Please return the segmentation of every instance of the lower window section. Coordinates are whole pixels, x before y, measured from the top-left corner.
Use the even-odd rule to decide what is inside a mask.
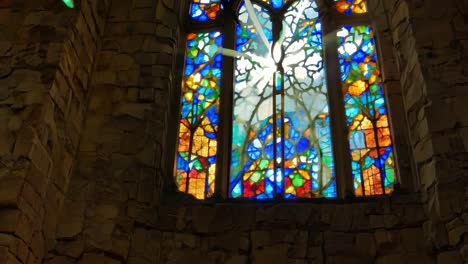
[[[352,167],[355,195],[362,196],[381,195],[391,193],[395,179],[395,169],[392,140],[389,124],[388,113],[382,88],[381,77],[377,62],[376,51],[372,28],[368,26],[345,26],[338,33],[339,46],[338,50],[342,76],[341,76],[347,122],[349,142],[351,151]]]

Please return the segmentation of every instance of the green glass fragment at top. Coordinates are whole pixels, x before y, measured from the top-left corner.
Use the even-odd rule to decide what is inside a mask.
[[[65,5],[70,8],[74,8],[74,1],[72,0],[62,0]]]

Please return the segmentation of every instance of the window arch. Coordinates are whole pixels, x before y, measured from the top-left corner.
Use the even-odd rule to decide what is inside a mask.
[[[366,14],[367,8],[365,0],[337,0],[331,2],[308,0],[192,0],[189,9],[190,18],[187,24],[186,55],[182,85],[181,108],[176,157],[176,183],[179,190],[194,195],[198,200],[210,197],[217,193],[223,193],[225,197],[253,199],[335,197],[344,195],[339,189],[351,190],[357,196],[381,195],[390,193],[395,182],[395,165],[387,109],[380,79],[374,36]]]

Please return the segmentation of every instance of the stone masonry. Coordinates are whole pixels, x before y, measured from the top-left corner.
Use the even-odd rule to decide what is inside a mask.
[[[391,112],[402,187],[388,197],[360,198],[340,200],[316,200],[308,202],[250,202],[218,200],[200,202],[175,191],[172,177],[171,144],[167,139],[177,124],[177,110],[181,69],[177,65],[183,57],[184,13],[180,10],[182,0],[79,0],[75,9],[67,9],[60,0],[0,0],[0,121],[0,226],[0,264],[81,264],[226,263],[230,264],[263,263],[293,264],[318,263],[468,263],[468,2],[464,0],[369,0],[370,15],[377,31],[383,77]]]

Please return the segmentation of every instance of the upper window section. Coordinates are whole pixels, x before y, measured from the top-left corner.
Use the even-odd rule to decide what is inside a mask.
[[[367,11],[367,5],[366,0],[335,0],[335,5],[338,12],[346,14],[359,14],[366,13]]]
[[[190,9],[190,14],[191,18],[197,21],[202,22],[203,22],[216,19],[217,16],[220,10],[222,9],[221,0],[193,0]]]

